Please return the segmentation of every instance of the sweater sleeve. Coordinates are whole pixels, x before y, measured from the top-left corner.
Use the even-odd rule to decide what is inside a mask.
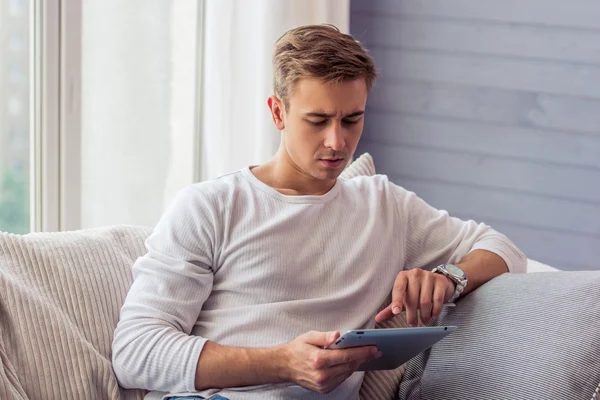
[[[471,220],[465,221],[449,216],[448,212],[436,209],[432,207],[414,193],[390,183],[397,202],[405,256],[404,268],[409,269],[418,267],[430,270],[443,263],[457,263],[469,252],[478,249],[491,251],[501,257],[507,265],[510,272],[526,272],[527,258],[507,237],[482,223],[477,223]]]
[[[207,339],[197,336],[190,335],[202,307],[211,292],[213,282],[212,261],[215,242],[214,219],[209,202],[197,186],[190,186],[180,192],[162,217],[151,235],[146,241],[147,254],[137,260],[133,267],[134,281],[121,310],[121,316],[115,332],[113,344],[113,367],[120,385],[126,388],[137,388],[170,392],[195,391],[195,375],[199,356]]]

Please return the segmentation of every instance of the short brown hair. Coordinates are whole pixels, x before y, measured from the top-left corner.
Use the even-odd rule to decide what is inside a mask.
[[[372,59],[364,46],[350,35],[342,33],[338,28],[332,25],[325,24],[302,26],[288,31],[276,42],[273,58],[274,92],[288,107],[288,97],[294,83],[302,77],[313,77],[328,82],[337,83],[343,81],[364,78],[368,89],[372,87],[377,76],[377,72]]]

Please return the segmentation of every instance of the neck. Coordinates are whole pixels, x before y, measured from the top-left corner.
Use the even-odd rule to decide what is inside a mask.
[[[335,184],[336,180],[330,180],[318,179],[306,172],[301,170],[298,166],[294,164],[285,150],[281,146],[274,158],[268,162],[252,169],[255,176],[264,183],[281,193],[287,195],[322,195],[330,191]]]

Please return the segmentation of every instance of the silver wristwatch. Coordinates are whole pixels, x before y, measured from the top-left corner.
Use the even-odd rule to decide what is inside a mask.
[[[457,266],[453,264],[443,264],[433,269],[432,272],[441,274],[445,276],[454,282],[456,286],[453,296],[450,298],[449,302],[452,302],[458,298],[467,286],[468,280],[466,275],[462,269]]]

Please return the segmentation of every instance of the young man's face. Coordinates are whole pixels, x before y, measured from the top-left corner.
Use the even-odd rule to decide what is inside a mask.
[[[289,160],[296,169],[317,179],[324,180],[332,180],[338,177],[354,153],[362,133],[364,122],[363,116],[368,92],[364,78],[333,84],[324,82],[313,78],[302,78],[292,88],[288,101],[289,106],[281,113],[282,103],[276,98],[272,97],[269,102],[277,128],[283,131],[283,144]]]

